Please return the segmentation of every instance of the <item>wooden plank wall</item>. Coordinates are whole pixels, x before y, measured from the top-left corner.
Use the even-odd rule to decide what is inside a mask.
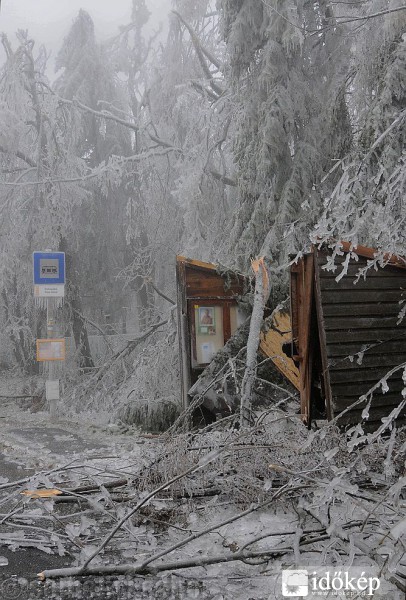
[[[327,354],[334,415],[346,408],[364,394],[392,368],[406,361],[406,317],[397,325],[402,300],[406,300],[406,270],[391,266],[369,271],[366,280],[362,279],[354,286],[354,280],[359,269],[366,266],[367,259],[359,257],[358,261],[351,260],[347,274],[337,283],[335,279],[341,270],[341,266],[333,273],[321,268],[326,263],[327,251],[318,251],[317,258],[322,310],[324,321]],[[374,393],[369,423],[378,422],[402,401],[402,368],[388,380],[389,390],[384,394],[379,387],[379,393]],[[339,423],[354,423],[360,420],[365,402],[343,416]],[[337,263],[344,261],[345,256],[337,259]],[[402,420],[406,418],[406,411],[403,411]]]
[[[210,269],[185,263],[185,269],[186,275],[185,279],[186,293],[186,297],[192,299],[201,299],[206,298],[217,299],[222,299],[233,298],[244,293],[244,279],[237,275],[231,274],[229,280],[217,273],[215,269]]]
[[[299,382],[301,413],[301,418],[305,424],[310,425],[312,411],[311,406],[312,401],[314,349],[317,344],[315,337],[313,311],[314,277],[314,258],[312,254],[308,254],[291,267],[290,291],[291,297],[292,333],[293,340],[296,345],[297,354],[297,360],[299,364]]]

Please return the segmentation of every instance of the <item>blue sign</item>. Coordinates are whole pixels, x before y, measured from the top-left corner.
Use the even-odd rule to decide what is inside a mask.
[[[40,285],[65,284],[65,252],[33,252],[33,267],[34,285]]]

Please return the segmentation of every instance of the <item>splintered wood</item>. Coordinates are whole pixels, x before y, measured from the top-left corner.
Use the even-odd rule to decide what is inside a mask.
[[[291,320],[288,313],[277,312],[273,317],[271,329],[266,333],[261,333],[260,350],[265,356],[269,357],[281,373],[294,385],[296,389],[299,389],[299,371],[293,360],[283,352],[282,345],[291,341],[292,337],[291,326]]]

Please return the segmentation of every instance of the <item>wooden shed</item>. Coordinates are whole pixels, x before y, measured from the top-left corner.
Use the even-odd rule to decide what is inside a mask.
[[[211,361],[215,353],[220,350],[245,320],[247,315],[242,313],[237,302],[249,288],[250,284],[249,278],[230,270],[221,270],[214,264],[177,256],[177,294],[178,324],[182,397],[185,408],[189,402],[188,393],[203,371]],[[261,334],[259,351],[262,355],[271,359],[276,368],[298,389],[299,372],[293,360],[283,352],[282,347],[292,339],[290,318],[288,313],[278,312],[273,317],[271,327],[268,331]]]
[[[248,285],[248,280],[243,276],[231,271],[220,271],[216,265],[196,260],[188,259],[182,256],[177,256],[176,266],[178,323],[180,358],[182,396],[184,407],[188,405],[188,392],[204,369],[211,361],[215,353],[221,349],[242,322],[244,318],[238,308],[238,298],[242,296]]]
[[[402,258],[388,257],[383,266],[374,265],[366,271],[364,276],[361,271],[375,262],[376,250],[359,246],[352,251],[348,243],[342,242],[342,255],[334,258],[334,267],[331,263],[332,252],[329,248],[314,249],[291,267],[291,294],[292,344],[293,358],[299,363],[299,384],[302,418],[308,426],[315,419],[331,419],[338,417],[338,424],[354,424],[362,420],[362,414],[372,397],[369,410],[368,427],[374,429],[380,425],[382,417],[388,416],[403,400],[401,392],[404,386],[402,379],[403,368],[395,369],[406,362],[406,319],[400,319],[399,314],[406,299],[406,263]],[[373,388],[390,370],[394,370],[385,383]],[[400,421],[405,421],[406,411],[402,410],[399,416]],[[342,411],[347,411],[339,418]],[[344,275],[344,267],[348,269]]]

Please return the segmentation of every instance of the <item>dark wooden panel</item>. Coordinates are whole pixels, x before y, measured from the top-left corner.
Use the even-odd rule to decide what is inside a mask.
[[[375,382],[379,381],[386,373],[396,366],[405,361],[401,361],[400,363],[393,362],[390,366],[374,368],[364,368],[358,365],[358,369],[336,370],[330,369],[330,380],[332,384],[348,382],[367,382],[371,385]],[[399,376],[401,378],[401,370]]]
[[[232,306],[232,304],[227,302],[223,304],[223,334],[224,344],[228,341],[231,336],[231,329],[230,310],[230,306]]]
[[[339,316],[367,316],[372,317],[380,315],[387,316],[393,315],[394,316],[399,314],[401,307],[398,302],[384,303],[386,302],[375,302],[377,303],[354,304],[323,304],[323,310],[326,320],[328,317]]]
[[[335,415],[355,402],[361,395],[365,394],[394,367],[406,361],[406,320],[397,325],[398,316],[402,307],[399,303],[406,294],[406,270],[389,267],[368,270],[365,278],[356,279],[360,269],[367,265],[367,259],[351,260],[345,275],[337,283],[336,278],[342,270],[342,264],[333,272],[324,270],[321,266],[326,263],[327,252],[318,252],[318,275],[320,283],[320,293],[323,312],[333,410]],[[404,387],[401,370],[393,375],[388,382],[389,390],[388,394],[383,394],[381,387],[374,395],[368,425],[377,427],[381,418],[388,415],[401,401],[401,391]],[[340,420],[340,424],[360,422],[364,403],[348,413]],[[351,363],[347,357],[365,351],[361,366],[356,362],[357,356]],[[348,255],[337,258],[336,263],[343,263]]]
[[[405,277],[405,272],[393,267],[387,267],[376,270],[372,268],[368,269],[365,279],[376,277]],[[347,278],[354,280],[358,276],[361,269],[365,268],[366,263],[361,264],[353,262],[349,264],[346,273],[342,279]],[[335,271],[328,271],[322,268],[320,270],[320,278],[329,278],[334,279],[341,274],[342,269],[341,263]],[[320,266],[324,265],[326,263],[319,262]],[[364,275],[362,274],[359,279],[364,279]]]
[[[406,289],[406,277],[405,272],[403,269],[398,277],[367,277],[365,280],[361,279],[356,284],[354,278],[348,277],[344,277],[337,283],[334,278],[324,277],[319,278],[322,292],[325,290],[335,290],[340,293],[341,291],[345,289],[353,291],[358,289],[362,290],[369,289],[372,293],[385,289],[399,290],[399,294],[401,294],[401,288]]]
[[[341,397],[356,398],[362,395],[367,393],[373,386],[376,382],[351,382],[345,383],[336,383],[331,385],[333,397]],[[404,388],[404,382],[400,379],[396,379],[388,381],[389,391],[390,393],[399,392]]]
[[[392,353],[401,353],[405,351],[406,339],[406,333],[396,336],[396,339],[388,340],[382,343],[375,343],[371,342],[364,344],[359,342],[345,343],[327,343],[327,352],[329,357],[343,357],[356,354],[361,351],[365,350],[364,345],[368,348],[365,352],[365,355],[381,354],[380,355]]]
[[[369,419],[365,423],[365,429],[368,430],[368,424],[374,424],[373,429],[377,429],[381,424],[381,418],[387,416],[392,411],[388,411],[388,407],[380,407],[382,408],[377,408],[370,412]],[[341,417],[339,417],[338,424],[342,426],[346,424],[355,424],[361,422],[362,410],[353,410],[346,413]],[[406,417],[406,411],[403,410],[397,421],[398,426],[404,422]],[[335,416],[339,416],[336,413]]]
[[[388,353],[371,354],[368,352],[365,353],[360,364],[357,363],[358,356],[353,357],[352,361],[348,358],[339,358],[336,360],[330,358],[329,365],[330,372],[338,372],[342,371],[344,373],[352,370],[357,371],[366,368],[380,367],[389,369],[399,364],[406,362],[406,343],[404,349],[403,353],[387,354]]]
[[[378,395],[374,394],[371,406],[374,407],[388,407],[388,414],[394,408],[399,405],[402,400],[402,397],[400,393],[392,393],[388,392],[388,393],[384,395],[380,394]],[[350,397],[334,397],[333,400],[334,408],[336,413],[341,411],[347,408],[355,402],[358,398]],[[361,410],[368,404],[368,400],[361,402],[356,406],[356,410]]]
[[[326,340],[327,344],[340,342],[346,344],[352,342],[365,342],[367,343],[383,341],[400,338],[402,336],[406,339],[406,329],[398,327],[396,328],[388,329],[358,330],[326,331]]]
[[[350,264],[356,264],[361,265],[369,263],[375,259],[375,251],[371,248],[367,248],[359,246],[356,258],[350,258]],[[401,257],[396,257],[393,255],[385,254],[384,263],[386,262],[385,269],[392,268],[399,270],[406,268],[406,259]],[[323,249],[318,251],[318,259],[320,264],[325,264],[327,255],[332,255],[331,250]],[[339,264],[344,263],[348,255],[346,251],[342,256],[336,256],[334,259],[334,264]],[[378,265],[378,269],[383,268]]]
[[[369,329],[380,330],[384,328],[393,328],[406,329],[406,320],[404,320],[397,326],[398,317],[393,316],[364,317],[349,315],[345,316],[333,317],[325,317],[325,331],[338,330]]]
[[[189,298],[223,298],[232,297],[243,294],[244,285],[241,280],[234,277],[228,282],[214,271],[208,271],[187,265],[185,266],[186,278],[186,296]],[[228,288],[228,283],[230,284]]]
[[[329,251],[322,250],[318,252],[318,260],[319,264],[325,264],[327,256],[332,253]],[[340,264],[345,262],[348,253],[346,253],[340,256],[338,254],[334,259],[334,264]],[[360,265],[366,265],[368,260],[364,257],[358,257],[359,260],[351,259],[350,264],[353,263]]]
[[[406,299],[406,292],[402,292],[402,290],[367,290],[362,289],[357,286],[354,286],[349,289],[344,289],[324,290],[322,293],[322,300],[323,306],[326,304],[354,304],[358,303],[363,304],[372,302],[392,302],[396,303],[403,299]]]

